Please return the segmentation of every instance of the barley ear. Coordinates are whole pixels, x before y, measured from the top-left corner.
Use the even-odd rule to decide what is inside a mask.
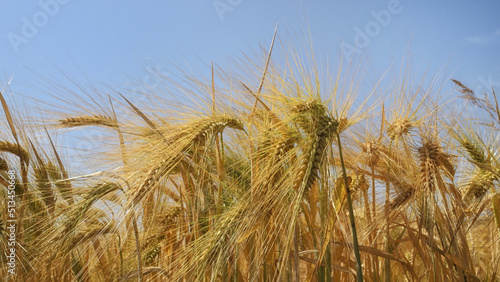
[[[17,156],[23,161],[27,163],[29,163],[29,159],[30,159],[28,151],[27,151],[22,147],[10,142],[6,141],[0,141],[0,152],[8,152]]]
[[[50,162],[49,163],[50,167],[48,168],[50,176],[56,187],[61,194],[62,197],[71,205],[72,205],[74,201],[71,192],[71,183],[68,179],[68,174],[63,164],[59,154],[53,142],[51,137],[46,128],[44,128],[52,148],[56,158],[58,164],[58,168]]]
[[[59,120],[59,122],[62,126],[67,127],[92,126],[102,126],[114,128],[118,127],[116,120],[110,117],[102,115],[84,115],[86,116],[71,117]]]

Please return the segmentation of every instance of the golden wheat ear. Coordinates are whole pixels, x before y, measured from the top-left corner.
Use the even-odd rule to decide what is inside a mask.
[[[74,201],[72,194],[72,190],[71,183],[68,173],[65,168],[60,155],[52,140],[52,138],[48,132],[46,128],[44,128],[57,162],[57,166],[54,162],[49,161],[47,164],[47,170],[52,181],[56,187],[56,188],[62,197],[68,204],[73,205]]]
[[[204,148],[209,145],[213,138],[224,131],[225,127],[243,131],[244,127],[241,120],[225,115],[213,115],[182,126],[180,132],[173,132],[173,136],[162,135],[167,144],[160,143],[158,149],[166,151],[164,152],[154,152],[162,159],[150,166],[149,170],[144,178],[140,180],[140,184],[129,192],[132,203],[137,204],[144,198],[161,179],[168,175],[182,163],[186,161],[186,157],[196,153],[194,149]]]
[[[4,152],[8,152],[17,156],[22,160],[23,160],[28,163],[30,159],[30,155],[27,150],[22,147],[7,141],[0,141],[0,151]]]
[[[296,118],[297,124],[305,130],[309,135],[311,142],[305,153],[300,172],[297,176],[295,182],[296,189],[300,191],[304,191],[314,183],[318,177],[318,172],[322,162],[325,158],[324,154],[327,147],[331,144],[333,136],[337,129],[338,123],[337,121],[327,115],[326,109],[322,103],[316,100],[312,100],[304,103],[300,103],[293,106],[292,111],[301,115]],[[303,116],[304,113],[305,113],[311,117]]]
[[[59,122],[62,126],[67,127],[92,126],[103,126],[113,128],[117,128],[118,126],[116,120],[110,117],[102,115],[86,115],[88,116],[71,117],[59,120]]]

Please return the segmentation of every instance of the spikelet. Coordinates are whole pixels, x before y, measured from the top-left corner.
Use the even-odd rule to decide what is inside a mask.
[[[180,205],[176,205],[172,206],[169,206],[166,211],[162,214],[158,216],[158,224],[163,225],[161,226],[167,227],[172,223],[174,222],[178,215],[180,215],[181,211],[182,210]]]
[[[463,135],[459,136],[457,136],[457,139],[468,154],[471,160],[480,164],[486,164],[490,162],[487,159],[484,151],[480,144],[473,138]]]
[[[496,174],[492,172],[487,170],[480,169],[475,172],[473,177],[469,181],[465,187],[464,195],[464,199],[469,201],[474,198],[477,199],[481,199],[492,186],[494,181],[498,180],[499,178]]]
[[[461,92],[464,94],[466,94],[473,95],[474,93],[471,89],[462,84],[460,81],[453,79],[451,79],[455,84],[461,88],[460,91]]]
[[[111,224],[101,224],[95,225],[86,226],[83,228],[77,230],[72,236],[68,237],[71,240],[66,241],[62,248],[65,252],[69,252],[76,247],[90,241],[96,240],[97,237],[107,234],[114,233],[115,227]]]
[[[345,181],[342,175],[341,177],[337,177],[335,180],[335,188],[334,192],[335,196],[335,200],[334,205],[336,209],[340,209],[345,206],[346,199],[347,196],[345,186]],[[347,183],[349,187],[349,189],[352,183],[352,177],[348,175],[347,179]]]
[[[226,127],[240,130],[244,130],[243,124],[239,119],[230,117],[226,115],[215,115],[185,126],[180,132],[180,134],[189,134],[191,142],[186,143],[181,151],[188,152],[193,147],[197,147],[204,144],[210,140],[215,134],[222,133]],[[147,175],[138,188],[131,191],[133,203],[138,203],[155,184],[163,177],[171,172],[174,168],[182,159],[182,155],[176,155],[174,152],[163,159],[161,162],[150,169]],[[180,138],[178,136],[171,142],[175,142]]]
[[[43,200],[45,204],[49,209],[52,213],[55,203],[55,199],[56,200],[52,190],[52,186],[50,182],[49,181],[49,175],[43,164],[40,166],[35,167],[34,172],[37,187],[41,194]]]
[[[178,215],[180,215],[181,209],[181,205],[174,205],[167,208],[165,212],[155,218],[156,224],[159,228],[158,232],[154,235],[147,239],[144,245],[141,249],[145,250],[143,258],[147,266],[148,265],[152,265],[155,259],[157,258],[161,251],[162,246],[162,242],[165,238],[165,231],[167,231],[175,221]]]
[[[57,181],[61,179],[62,178],[62,174],[59,169],[55,166],[53,162],[49,161],[48,161],[46,165],[46,169],[50,177],[53,181]]]
[[[85,195],[84,199],[76,205],[74,205],[67,215],[68,219],[64,228],[64,233],[68,234],[74,231],[77,224],[81,221],[85,214],[92,206],[95,202],[101,199],[108,194],[116,191],[122,189],[118,184],[111,182],[100,183],[89,192],[89,193]]]
[[[107,194],[121,189],[120,185],[117,184],[113,182],[105,182],[98,185],[94,188],[91,191],[87,196],[86,199],[88,200],[95,201],[99,199]]]
[[[352,183],[349,187],[349,188],[352,193],[356,193],[358,191],[364,191],[368,189],[370,187],[369,186],[368,182],[367,182],[364,174],[351,174],[350,176],[352,179]]]
[[[159,182],[161,178],[170,173],[178,163],[182,160],[182,156],[177,156],[169,156],[165,158],[158,164],[151,168],[146,177],[138,187],[138,189],[132,189],[130,190],[132,202],[137,204],[141,200],[154,185]]]
[[[288,152],[294,147],[295,139],[288,136],[284,136],[282,137],[278,137],[274,142],[272,150],[270,153],[270,157],[271,156],[276,160],[280,160]]]
[[[360,197],[368,190],[369,186],[368,182],[367,182],[364,174],[350,173],[348,176],[348,180],[349,185],[348,185],[352,200],[360,200]],[[338,179],[339,181],[343,181],[343,177],[339,177]]]
[[[455,175],[456,169],[454,164],[452,161],[452,156],[443,152],[439,150],[437,157],[438,164],[440,165],[442,170],[446,171],[446,175],[449,179],[453,180]]]
[[[13,143],[6,141],[0,141],[0,152],[8,152],[13,154],[23,159],[25,163],[29,163],[30,158],[29,154],[24,148],[17,145]]]
[[[313,112],[320,113],[324,113],[326,109],[325,108],[323,104],[318,100],[314,99],[312,99],[306,102],[302,102],[298,103],[291,108],[292,111],[298,113],[303,113],[307,112],[311,113]]]
[[[52,182],[55,186],[58,192],[60,193],[64,200],[66,200],[69,204],[73,204],[73,199],[71,191],[71,183],[67,180],[63,179],[63,175],[61,170],[57,167],[55,166],[53,162],[49,161],[48,161],[46,165],[46,169],[49,175]]]
[[[72,253],[71,256],[71,269],[73,273],[75,273],[77,278],[79,279],[82,275],[81,273],[83,273],[85,268],[81,260],[76,256]]]
[[[102,126],[114,128],[118,127],[118,124],[116,120],[107,116],[101,115],[84,115],[86,116],[75,117],[71,117],[64,119],[59,120],[59,122],[62,126],[67,127],[91,126]]]
[[[338,119],[338,124],[337,129],[339,133],[341,133],[347,129],[350,126],[349,121],[346,117],[343,117]]]
[[[396,208],[400,206],[404,205],[409,202],[412,198],[416,191],[416,189],[420,184],[420,178],[421,177],[417,176],[417,180],[414,180],[412,176],[404,174],[404,169],[399,168],[395,171],[390,173],[386,172],[383,173],[384,178],[394,187],[398,195],[392,200],[390,204],[391,208]]]
[[[47,207],[45,203],[39,198],[37,194],[33,193],[27,193],[25,197],[28,209],[29,210],[34,214],[37,215],[46,215],[47,213]]]
[[[399,193],[390,203],[390,208],[393,209],[397,208],[406,204],[411,199],[414,194],[415,190],[413,187],[409,187],[409,188]]]
[[[301,103],[293,107],[292,111],[302,114],[307,114],[298,117],[297,122],[300,127],[308,134],[308,143],[302,162],[300,170],[294,181],[295,188],[298,189],[301,184],[305,184],[305,189],[310,188],[317,179],[320,166],[324,158],[324,153],[328,144],[330,144],[332,138],[338,127],[338,121],[335,120],[327,115],[326,109],[322,103],[316,100],[312,100],[305,103]]]
[[[224,115],[216,115],[202,120],[198,122],[193,126],[187,127],[194,131],[194,135],[193,142],[204,142],[208,137],[213,135],[217,133],[220,133],[227,127],[240,130],[244,130],[243,123],[238,119],[234,118]]]
[[[153,265],[155,259],[159,256],[161,250],[161,246],[160,244],[156,244],[147,249],[145,251],[143,259],[146,265],[149,266]]]
[[[260,143],[259,143],[256,156],[258,161],[263,161],[273,163],[282,159],[282,157],[294,147],[297,138],[293,137],[293,133],[287,131],[283,133],[283,130],[276,130],[276,126],[265,129],[262,135]]]
[[[363,144],[361,144],[362,150],[362,151],[366,156],[366,163],[369,167],[373,167],[376,166],[380,158],[380,153],[379,146],[378,142],[374,141],[370,141]]]
[[[441,168],[443,168],[448,174],[454,175],[454,170],[453,166],[449,160],[449,156],[442,151],[439,145],[432,141],[426,140],[418,150],[421,171],[422,183],[424,190],[432,193],[436,189],[435,185],[437,184],[437,178]]]
[[[161,178],[171,172],[174,167],[182,158],[174,155],[174,158],[170,157],[163,159],[160,163],[150,170],[146,177],[143,181],[138,190],[134,192],[133,199],[135,203],[136,203],[145,196],[145,192],[159,182]]]
[[[401,119],[403,120],[397,120],[392,123],[388,126],[387,132],[391,140],[394,140],[399,138],[405,135],[407,135],[412,128],[413,124],[410,120],[406,119]]]

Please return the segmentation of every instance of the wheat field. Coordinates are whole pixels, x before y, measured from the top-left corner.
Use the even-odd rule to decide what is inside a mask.
[[[363,94],[357,67],[341,62],[335,72],[327,72],[313,55],[302,57],[285,48],[272,51],[272,47],[260,57],[240,60],[229,70],[212,65],[210,74],[203,78],[187,74],[183,79],[163,78],[165,93],[147,93],[147,99],[137,102],[121,89],[96,91],[91,87],[66,99],[67,110],[46,105],[42,119],[29,118],[28,110],[7,99],[8,87],[2,93],[0,156],[0,244],[4,253],[11,248],[9,236],[15,235],[16,274],[9,273],[9,257],[1,256],[0,276],[12,281],[363,281],[499,281],[500,240],[500,165],[497,151],[500,115],[494,89],[483,99],[458,80],[438,82],[414,78],[405,67],[385,87],[377,84]],[[60,136],[92,129],[103,136],[76,166]],[[449,110],[440,93],[442,85],[454,85],[456,102],[470,101],[475,110],[475,116]],[[8,199],[15,201],[16,231],[9,231]],[[15,175],[14,198],[9,198],[10,175]],[[271,59],[278,54],[284,58],[280,63]]]

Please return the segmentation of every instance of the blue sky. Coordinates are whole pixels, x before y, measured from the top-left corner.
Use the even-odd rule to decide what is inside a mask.
[[[37,1],[18,0],[14,1],[0,0],[0,88],[12,77],[11,91],[31,96],[43,95],[25,85],[35,80],[37,73],[56,80],[61,77],[61,71],[83,81],[86,74],[92,82],[119,85],[127,84],[132,79],[145,80],[144,63],[168,70],[172,67],[165,62],[177,62],[181,67],[186,60],[192,68],[213,62],[223,64],[227,57],[239,56],[242,52],[258,48],[260,44],[269,45],[275,26],[279,22],[278,34],[301,32],[309,26],[314,43],[323,57],[337,58],[342,47],[357,50],[352,56],[365,58],[370,71],[380,75],[394,63],[399,63],[404,52],[411,42],[411,57],[417,77],[428,69],[431,76],[447,66],[447,74],[466,83],[472,90],[485,91],[492,86],[500,86],[500,1],[416,1],[404,0],[362,1],[292,0],[264,1],[260,0],[150,1],[41,0]]]

